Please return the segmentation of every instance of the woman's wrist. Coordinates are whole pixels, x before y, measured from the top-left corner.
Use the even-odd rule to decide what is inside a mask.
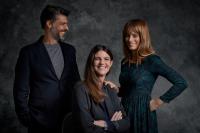
[[[106,121],[104,123],[104,130],[108,130],[108,125]]]

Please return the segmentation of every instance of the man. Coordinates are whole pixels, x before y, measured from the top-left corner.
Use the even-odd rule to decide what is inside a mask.
[[[68,31],[68,19],[69,11],[59,7],[48,5],[43,10],[40,17],[41,25],[44,30],[44,35],[36,42],[30,45],[23,47],[20,52],[19,57],[16,65],[15,72],[14,91],[13,89],[15,105],[17,115],[21,123],[28,128],[28,133],[46,133],[57,133],[61,132],[61,127],[64,117],[67,113],[71,112],[71,94],[74,84],[81,79],[80,78],[76,61],[75,51],[74,47],[70,45],[63,42],[65,32]]]

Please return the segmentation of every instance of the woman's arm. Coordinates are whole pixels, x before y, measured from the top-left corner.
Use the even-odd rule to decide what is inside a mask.
[[[154,60],[153,61],[153,66],[155,70],[155,72],[159,75],[163,76],[164,77],[173,84],[172,87],[171,86],[167,92],[165,92],[161,97],[160,95],[160,99],[164,102],[168,103],[182,93],[187,87],[188,86],[186,82],[181,75],[174,70],[163,62],[159,56],[155,56]]]
[[[110,88],[113,89],[118,93],[119,91],[119,87],[115,84],[113,82],[106,80],[108,81],[104,81],[105,85],[109,85]]]
[[[74,119],[78,122],[74,122],[80,124],[81,128],[81,129],[85,130],[82,132],[89,133],[105,133],[106,131],[101,127],[94,124],[95,122],[95,121],[91,114],[90,109],[91,105],[88,93],[86,90],[85,85],[84,87],[83,83],[78,83],[75,87],[73,95],[73,114],[76,119]]]
[[[119,97],[118,97],[116,92],[112,90],[111,91],[111,95],[108,96],[110,96],[113,103],[114,110],[118,111],[118,115],[117,113],[116,116],[113,115],[112,119],[111,117],[111,121],[115,128],[116,132],[125,132],[129,131],[130,125],[130,121],[128,116],[127,116],[121,103]],[[113,117],[117,117],[117,119],[113,119],[115,118]]]

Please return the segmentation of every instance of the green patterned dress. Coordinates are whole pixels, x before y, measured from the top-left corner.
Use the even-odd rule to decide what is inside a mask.
[[[122,61],[120,77],[119,78],[120,85],[121,85],[119,94],[122,98],[122,103],[125,109],[125,110],[129,116],[131,125],[130,133],[158,133],[157,122],[156,111],[152,111],[151,113],[149,105],[151,98],[151,93],[156,80],[159,75],[164,77],[165,78],[170,82],[173,84],[171,88],[161,96],[160,97],[161,100],[167,103],[168,103],[176,97],[186,88],[187,88],[187,84],[185,80],[175,71],[164,63],[159,56],[153,54],[148,56],[144,59],[140,65],[133,64],[129,64],[128,62],[123,63],[123,61]],[[165,86],[159,86],[163,88]]]

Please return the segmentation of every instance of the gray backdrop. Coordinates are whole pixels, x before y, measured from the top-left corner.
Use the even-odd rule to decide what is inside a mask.
[[[148,20],[153,45],[157,52],[163,59],[168,64],[184,76],[189,85],[188,89],[169,104],[165,105],[158,110],[158,124],[160,133],[200,133],[200,102],[199,91],[200,82],[199,78],[200,72],[199,65],[200,57],[199,53],[200,47],[199,43],[200,39],[199,35],[200,27],[200,2],[197,0],[146,0],[48,0],[44,1],[34,0],[6,0],[0,2],[0,83],[0,133],[23,133],[27,130],[18,122],[14,108],[12,92],[14,72],[14,68],[20,48],[35,41],[43,32],[40,27],[39,18],[41,10],[46,4],[53,4],[61,6],[71,10],[71,14],[69,18],[70,22],[70,30],[67,34],[66,42],[71,43],[77,49],[77,60],[80,73],[82,77],[86,59],[89,51],[95,44],[104,44],[111,48],[114,54],[114,64],[109,79],[118,84],[118,80],[120,69],[120,61],[123,57],[122,48],[122,29],[124,25],[129,19],[136,18],[142,18]],[[164,93],[171,85],[166,79],[160,77],[157,81],[153,93],[153,97],[157,97]]]

